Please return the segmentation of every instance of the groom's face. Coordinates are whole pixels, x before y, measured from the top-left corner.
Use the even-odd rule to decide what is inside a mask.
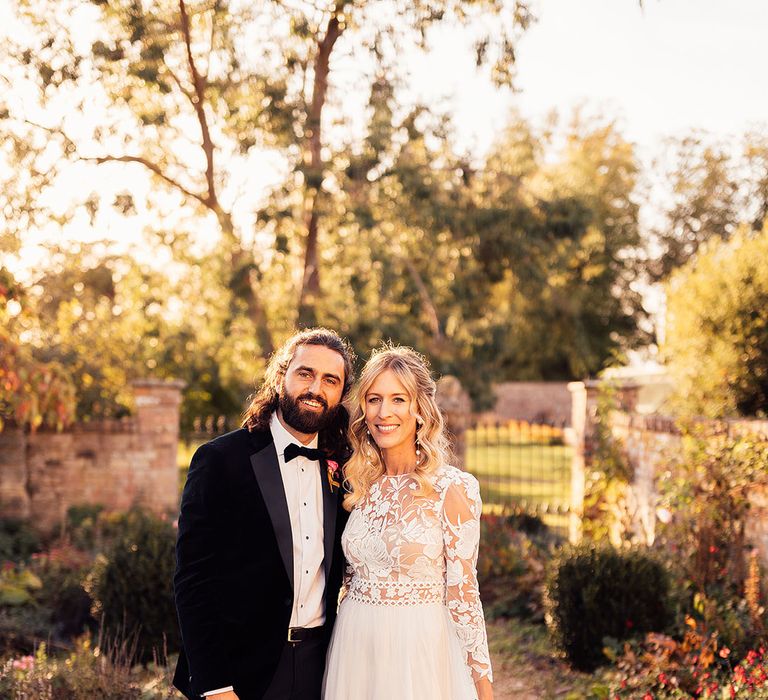
[[[301,345],[296,351],[286,371],[279,397],[280,416],[285,424],[301,435],[309,436],[313,435],[330,423],[338,409],[342,396],[344,381],[344,361],[341,355],[325,346],[313,345]]]

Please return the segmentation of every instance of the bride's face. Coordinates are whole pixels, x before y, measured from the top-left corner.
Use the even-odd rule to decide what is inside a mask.
[[[368,429],[379,448],[384,452],[406,450],[413,453],[415,459],[416,418],[411,411],[412,400],[405,387],[394,372],[386,369],[376,377],[365,395],[365,419]]]

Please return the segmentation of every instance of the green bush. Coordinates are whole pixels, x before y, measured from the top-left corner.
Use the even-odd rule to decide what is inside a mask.
[[[152,659],[153,653],[167,648],[169,653],[178,650],[179,642],[172,590],[172,579],[175,566],[175,531],[170,523],[138,510],[133,510],[124,516],[121,533],[97,560],[87,586],[94,603],[93,613],[97,619],[101,617],[107,633],[115,637],[127,637],[136,635],[138,659],[145,662]]]
[[[619,551],[605,546],[585,545],[578,547],[565,547],[553,558],[547,573],[545,602],[548,625],[555,644],[563,652],[574,667],[583,670],[591,670],[606,661],[603,651],[606,639],[621,640],[650,631],[661,631],[666,628],[669,611],[669,584],[665,569],[655,558],[640,550]]]
[[[16,518],[0,518],[0,561],[25,561],[34,553],[40,551],[42,545],[40,538],[33,528],[26,521]]]
[[[514,513],[510,515],[484,515],[481,522],[480,556],[478,562],[478,578],[487,615],[491,618],[513,617],[539,621],[543,621],[543,588],[546,563],[554,536],[550,534],[545,524],[538,518],[521,513]]]
[[[55,638],[65,640],[77,636],[87,628],[95,629],[95,623],[90,614],[91,600],[84,588],[84,582],[93,562],[92,556],[66,542],[61,542],[33,558],[32,566],[42,581],[42,588],[37,596],[39,603],[51,611],[51,630]]]

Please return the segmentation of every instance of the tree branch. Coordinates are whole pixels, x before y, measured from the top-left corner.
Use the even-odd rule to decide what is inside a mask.
[[[425,283],[422,277],[410,256],[404,254],[401,259],[417,289],[421,300],[423,310],[426,316],[433,338],[439,342],[443,340],[443,335],[440,326],[437,310]]]
[[[163,64],[168,73],[171,77],[179,89],[182,94],[187,98],[190,103],[194,106],[194,96],[187,89],[182,83],[180,79],[173,70],[168,64],[163,56]]]
[[[145,167],[181,193],[199,202],[205,206],[211,208],[208,197],[196,193],[185,187],[176,180],[165,173],[160,166],[148,159],[138,156],[129,156],[131,155],[118,156],[106,155],[108,156],[90,157],[80,157],[80,160],[92,162],[99,164],[110,162],[137,163]]]
[[[206,159],[206,179],[208,190],[208,194],[204,203],[213,210],[218,206],[214,178],[214,146],[211,138],[204,107],[205,103],[205,79],[198,71],[191,48],[191,34],[189,18],[184,0],[179,0],[179,6],[181,18],[181,25],[194,92],[194,96],[192,102],[200,125],[202,137],[202,145]]]

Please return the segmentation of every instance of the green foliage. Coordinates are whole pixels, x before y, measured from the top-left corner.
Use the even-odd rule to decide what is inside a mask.
[[[32,526],[25,520],[14,518],[0,518],[0,561],[9,561],[18,562],[27,560],[34,553],[41,550],[41,541],[39,536]]]
[[[716,633],[722,642],[738,652],[745,652],[750,645],[763,638],[764,630],[759,574],[748,566],[745,526],[750,506],[749,493],[766,482],[766,466],[768,462],[768,445],[747,439],[732,439],[700,432],[686,434],[682,452],[659,480],[660,506],[672,514],[668,522],[658,524],[657,546],[667,553],[676,581],[681,612],[697,618],[706,630]]]
[[[252,331],[242,317],[229,318],[227,293],[218,286],[206,266],[169,280],[167,276],[135,262],[129,257],[99,256],[96,246],[85,245],[69,248],[51,247],[48,261],[24,301],[25,317],[18,325],[32,340],[29,348],[38,360],[66,364],[77,386],[77,415],[81,420],[123,416],[132,409],[131,380],[148,376],[183,379],[186,385],[181,424],[187,428],[198,414],[230,415],[237,412],[250,384],[261,365]],[[229,343],[220,343],[221,336],[227,336]]]
[[[56,639],[68,640],[95,626],[90,614],[91,600],[84,587],[84,583],[93,563],[92,555],[73,546],[66,541],[50,547],[47,551],[35,556],[32,562],[32,569],[39,577],[42,582],[42,586],[36,597],[38,604],[48,611],[50,626]]]
[[[22,606],[33,601],[34,593],[42,588],[42,581],[29,568],[9,566],[5,563],[0,574],[0,607]]]
[[[610,426],[611,413],[619,408],[615,388],[608,382],[602,382],[599,391],[594,422],[594,447],[587,466],[582,523],[582,532],[585,538],[592,542],[609,541],[616,546],[632,542],[634,531],[631,514],[627,512],[626,497],[632,475],[632,469],[619,444],[612,434]]]
[[[549,534],[545,525],[539,520],[523,514],[501,515],[485,514],[481,520],[480,553],[478,564],[478,577],[485,610],[489,618],[512,617],[543,621],[542,597],[545,567],[554,538]]]
[[[169,652],[178,651],[179,645],[176,617],[172,591],[172,579],[175,566],[175,532],[170,523],[134,509],[123,520],[123,531],[97,560],[87,588],[94,601],[94,615],[101,618],[109,636],[123,638],[135,636],[138,659],[146,662],[167,648]]]
[[[699,135],[694,134],[669,143],[669,151],[674,153],[674,160],[667,175],[672,195],[672,202],[666,213],[665,223],[654,231],[655,242],[660,251],[658,257],[650,263],[650,272],[657,279],[662,279],[694,257],[701,246],[710,241],[728,240],[736,229],[739,213],[738,191],[740,184],[736,177],[734,160],[723,144],[711,143]]]
[[[711,244],[689,265],[679,271],[669,283],[667,331],[664,349],[675,382],[678,408],[684,414],[722,417],[738,415],[757,416],[768,414],[768,317],[764,311],[768,306],[768,267],[763,263],[768,257],[768,226],[754,235],[743,229],[730,243]]]
[[[579,669],[590,670],[607,661],[603,650],[607,639],[623,640],[648,631],[661,631],[667,626],[669,585],[667,575],[662,565],[647,552],[640,550],[621,551],[606,547],[589,546],[565,547],[553,558],[548,570],[546,582],[546,596],[547,622],[555,643],[573,666]]]
[[[19,331],[28,316],[24,304],[27,299],[23,289],[4,267],[0,267],[0,432],[5,422],[10,421],[19,426],[29,426],[33,431],[43,425],[61,430],[65,426],[72,421],[74,414],[75,390],[69,374],[59,362],[37,362],[26,347],[19,342]]]

